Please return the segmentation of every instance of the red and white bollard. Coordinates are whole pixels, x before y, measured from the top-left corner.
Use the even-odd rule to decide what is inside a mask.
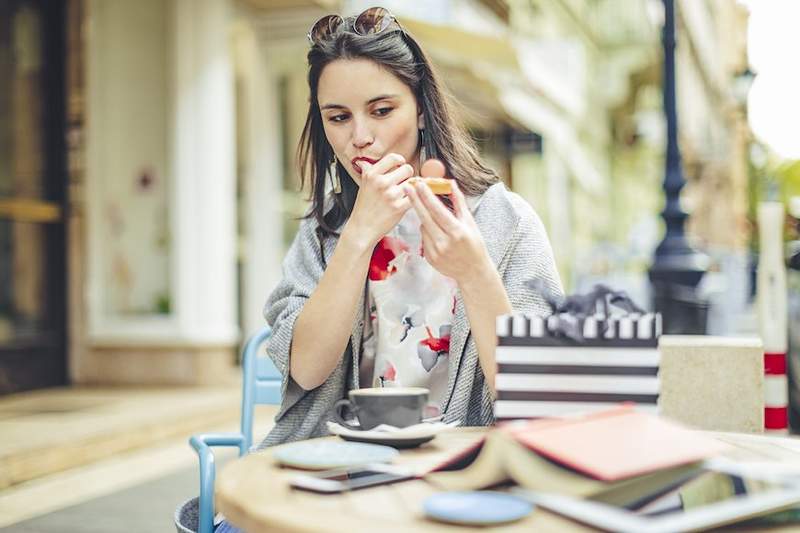
[[[788,384],[786,371],[787,367],[786,353],[776,353],[764,352],[764,367],[765,371],[764,388],[765,393],[764,426],[766,432],[788,432]]]
[[[757,292],[760,330],[764,347],[765,396],[764,425],[766,432],[788,433],[788,406],[787,351],[788,340],[787,307],[787,290],[786,271],[783,254],[784,206],[779,202],[761,202],[758,207],[758,216],[760,247],[757,280]]]

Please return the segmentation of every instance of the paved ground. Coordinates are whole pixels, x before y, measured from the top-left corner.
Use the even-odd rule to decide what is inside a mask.
[[[174,510],[181,502],[196,493],[198,485],[198,473],[196,467],[181,470],[173,474],[67,508],[0,529],[0,533],[156,533],[175,531],[172,521]]]
[[[34,391],[0,397],[0,490],[139,449],[145,448],[172,438],[183,438],[239,419],[241,392],[239,384],[223,387],[66,387]]]
[[[197,458],[187,441],[192,433],[238,431],[240,392],[237,386],[220,389],[192,389],[188,388],[108,389],[72,388],[38,391],[0,398],[0,533],[157,533],[174,531],[173,514],[179,504],[199,491]],[[255,411],[254,440],[259,441],[271,427],[276,406],[258,406]],[[236,455],[235,448],[216,448],[218,466]]]

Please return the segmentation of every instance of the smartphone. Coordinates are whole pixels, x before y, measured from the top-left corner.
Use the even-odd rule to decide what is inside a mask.
[[[290,485],[295,488],[320,493],[330,494],[394,483],[411,479],[415,477],[411,472],[396,466],[383,464],[369,464],[352,468],[330,470],[312,474],[301,474],[290,479]]]

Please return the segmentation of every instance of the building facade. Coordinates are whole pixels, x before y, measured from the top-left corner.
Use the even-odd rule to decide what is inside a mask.
[[[0,3],[0,379],[0,393],[61,384],[213,384],[235,377],[238,347],[243,337],[263,324],[262,305],[281,275],[281,260],[307,204],[300,192],[294,153],[307,110],[306,33],[311,23],[328,12],[357,13],[374,2],[322,0],[64,0],[12,0]],[[546,223],[563,279],[570,288],[638,267],[642,275],[657,240],[663,141],[660,105],[658,1],[557,1],[437,0],[413,2],[387,0],[383,3],[421,43],[441,71],[485,157],[511,188],[531,202]],[[730,139],[708,138],[729,130],[726,111],[717,109],[713,81],[724,87],[726,72],[706,72],[710,57],[732,48],[719,30],[712,46],[701,36],[732,1],[685,2],[682,23],[693,40],[679,55],[679,76],[688,68],[679,96],[686,120],[687,165],[698,183],[689,193],[702,206],[721,179],[737,199],[726,219],[739,217],[742,173],[724,171]],[[695,233],[716,240],[720,221],[697,219]]]

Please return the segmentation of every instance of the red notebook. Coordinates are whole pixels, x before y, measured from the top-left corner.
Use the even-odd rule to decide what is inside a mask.
[[[541,455],[591,477],[605,481],[614,481],[708,458],[725,450],[730,446],[701,432],[689,429],[654,415],[636,411],[633,406],[622,405],[611,409],[575,417],[537,420],[521,426],[510,425],[506,428],[518,441]]]
[[[714,456],[730,447],[726,444],[701,432],[689,429],[654,415],[635,411],[634,406],[625,404],[605,410],[571,417],[540,419],[521,423],[509,422],[495,429],[512,435],[519,442],[540,455],[589,477],[608,482],[616,481],[680,465],[692,463]],[[485,438],[452,456],[428,472],[462,470],[472,463],[482,451]]]

